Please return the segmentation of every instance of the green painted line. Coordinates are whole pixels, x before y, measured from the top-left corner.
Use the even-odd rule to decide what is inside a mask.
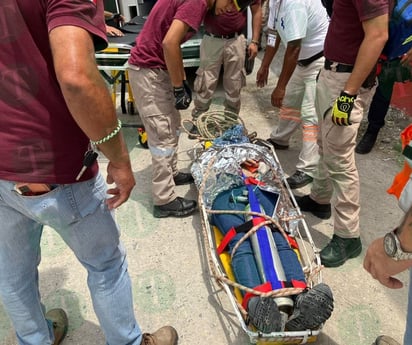
[[[171,276],[164,272],[155,270],[149,270],[151,271],[146,271],[133,279],[133,296],[139,309],[144,310],[145,313],[157,313],[171,309],[176,299],[176,290],[175,285]]]
[[[343,344],[371,345],[375,339],[377,334],[380,334],[381,325],[378,312],[370,306],[361,304],[350,306],[344,310],[340,311],[339,321],[337,323],[338,331]]]
[[[47,257],[52,257],[61,256],[62,252],[69,249],[66,244],[56,231],[48,227],[45,227],[42,234],[41,243],[41,248],[42,256]]]
[[[87,305],[86,307],[85,301],[81,295],[72,291],[61,289],[62,290],[57,290],[51,293],[43,302],[46,307],[46,311],[51,309],[58,308],[62,308],[67,313],[69,321],[69,331],[72,332],[81,327],[85,320],[84,316],[87,310]]]
[[[12,329],[11,323],[7,315],[5,310],[4,310],[3,306],[0,301],[0,342],[3,343],[7,336],[9,336]]]

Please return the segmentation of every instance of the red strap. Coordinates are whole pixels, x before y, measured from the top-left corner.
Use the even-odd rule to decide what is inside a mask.
[[[303,289],[307,288],[307,286],[306,282],[302,281],[300,281],[292,279],[292,281],[291,282],[293,287],[298,288],[303,288]]]
[[[258,180],[253,177],[246,177],[244,180],[245,185],[264,185],[264,183],[262,181]]]
[[[237,233],[234,227],[232,227],[226,234],[222,240],[220,244],[217,249],[217,253],[220,255],[226,248],[231,239],[237,234]]]
[[[245,223],[235,228],[235,227],[230,228],[230,229],[223,238],[220,244],[217,249],[217,253],[220,255],[226,248],[229,243],[237,233],[242,232],[246,232],[250,230],[253,227],[260,224],[265,221],[265,218],[261,217],[254,217],[256,218],[252,218],[252,220]]]
[[[287,238],[290,245],[292,249],[299,249],[299,247],[297,241],[295,239],[288,235]]]
[[[267,282],[263,284],[255,287],[253,289],[260,292],[268,292],[272,290],[272,287],[270,282]],[[244,297],[242,303],[243,308],[246,310],[247,310],[247,306],[248,302],[252,297],[256,296],[255,294],[248,292],[247,292]]]

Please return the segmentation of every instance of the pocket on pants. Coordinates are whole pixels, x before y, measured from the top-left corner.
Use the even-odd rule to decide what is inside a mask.
[[[205,91],[206,89],[205,84],[205,73],[203,68],[198,68],[196,72],[196,77],[194,81],[194,91],[197,93],[201,93]]]

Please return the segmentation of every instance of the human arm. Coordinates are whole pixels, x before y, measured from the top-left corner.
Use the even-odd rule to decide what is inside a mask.
[[[258,87],[263,87],[267,85],[269,70],[271,64],[279,48],[280,43],[281,41],[280,36],[277,35],[274,46],[266,45],[264,56],[262,60],[261,65],[257,73],[256,79],[256,83]]]
[[[53,55],[54,67],[58,81],[68,108],[77,124],[91,141],[98,141],[110,134],[118,125],[116,113],[109,93],[103,79],[98,70],[95,60],[93,41],[90,34],[82,28],[73,26],[59,26],[50,31],[49,35],[51,50]],[[127,200],[135,184],[128,152],[121,132],[99,146],[99,150],[110,160],[107,169],[107,180],[109,184],[115,183],[115,187],[107,190],[113,197],[107,200],[108,207],[112,209],[117,207]]]
[[[388,15],[386,14],[362,22],[364,37],[357,54],[357,57],[352,71],[343,89],[333,105],[332,112],[332,120],[334,124],[341,126],[346,126],[351,125],[350,119],[350,115],[354,105],[356,97],[362,85],[373,70],[378,60],[384,46],[388,38]]]
[[[367,77],[371,72],[377,62],[385,44],[388,38],[388,15],[386,14],[362,22],[362,26],[364,31],[364,38],[360,46],[354,66],[353,70],[346,83],[344,90],[351,95],[356,95]]]
[[[401,58],[401,63],[405,66],[411,66],[412,68],[412,48],[410,48]]]
[[[281,107],[285,93],[286,87],[296,67],[300,50],[301,44],[301,39],[288,42],[285,52],[281,73],[280,73],[277,84],[271,95],[271,102],[274,107]]]
[[[412,260],[399,260],[397,261],[387,255],[384,250],[383,240],[382,236],[371,243],[367,250],[363,265],[368,272],[383,285],[393,289],[402,288],[403,284],[400,280],[394,277],[397,274],[411,267],[412,267]],[[412,252],[412,207],[406,214],[402,223],[398,228],[397,233],[402,249],[407,252]]]
[[[251,42],[248,47],[250,59],[254,59],[257,56],[260,33],[262,22],[262,8],[260,2],[259,4],[255,4],[250,6],[251,11],[252,15],[252,38]]]
[[[183,39],[189,29],[189,25],[180,20],[176,19],[173,20],[167,33],[164,38],[162,43],[165,60],[168,71],[171,81],[173,87],[181,87],[183,84],[183,82],[186,78],[183,63],[181,48],[180,46]]]

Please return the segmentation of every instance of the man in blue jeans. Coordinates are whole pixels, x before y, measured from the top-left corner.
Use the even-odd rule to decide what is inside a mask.
[[[127,201],[135,183],[128,152],[110,95],[96,65],[94,52],[106,47],[106,34],[103,16],[103,2],[95,0],[85,1],[61,0],[5,0],[0,7],[0,22],[4,24],[1,31],[0,68],[0,199],[0,298],[14,328],[19,345],[59,345],[68,331],[68,318],[63,309],[52,309],[46,313],[40,299],[38,266],[41,259],[40,244],[43,226],[50,226],[60,235],[89,273],[87,281],[96,314],[108,345],[176,345],[179,336],[172,326],[166,326],[151,334],[142,334],[134,315],[131,284],[127,269],[125,250],[119,240],[119,229],[114,218],[114,210]],[[107,182],[113,186],[108,190],[103,177],[99,174],[94,149],[96,145],[108,160]]]

